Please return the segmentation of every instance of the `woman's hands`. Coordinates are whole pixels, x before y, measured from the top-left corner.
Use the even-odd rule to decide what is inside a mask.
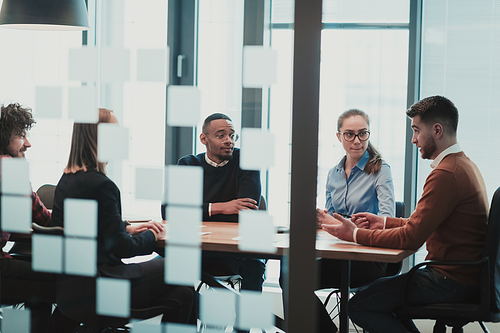
[[[162,239],[165,237],[166,231],[164,224],[154,221],[150,221],[152,222],[143,223],[131,224],[126,227],[127,232],[129,232],[129,234],[134,235],[143,232],[147,230],[151,230],[155,235],[156,240],[157,239]]]

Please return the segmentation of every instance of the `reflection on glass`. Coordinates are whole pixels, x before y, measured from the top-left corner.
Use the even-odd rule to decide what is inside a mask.
[[[1,225],[2,231],[24,233],[30,233],[31,231],[32,212],[31,207],[32,202],[30,197],[19,197],[9,196],[2,194],[1,199]],[[2,180],[6,178],[2,174]]]
[[[30,309],[25,309],[19,310],[12,308],[2,308],[2,318],[1,327],[3,332],[10,332],[19,333],[30,332],[31,316]]]
[[[168,59],[165,58],[169,54],[168,47],[167,50],[161,49],[137,49],[137,81],[151,81],[164,82],[168,77],[166,64],[168,63]]]
[[[161,200],[163,191],[163,168],[143,168],[137,167],[135,170],[135,195],[136,199],[157,200]]]
[[[221,325],[228,326],[233,324],[235,315],[235,304],[236,296],[232,291],[221,289],[209,289],[200,296],[200,319],[203,324],[212,325]]]
[[[269,47],[259,46],[244,46],[243,51],[243,87],[250,88],[268,87],[272,84],[276,83],[277,71],[277,52]]]
[[[128,159],[129,147],[129,131],[128,129],[115,124],[107,123],[100,123],[98,126],[98,160],[101,162],[107,162],[113,160],[121,160]]]
[[[117,82],[119,83],[131,80],[130,79],[130,49],[114,48],[110,48],[106,47],[101,50],[101,65],[100,70],[101,78],[102,82]]]
[[[202,210],[199,206],[198,208],[192,207],[176,207],[171,205],[166,207],[166,218],[168,222],[169,244],[189,246],[199,246],[201,241],[200,230],[201,230]]]
[[[72,119],[78,123],[97,123],[98,119],[98,110],[96,100],[96,92],[94,87],[90,86],[86,86],[82,87],[68,87],[68,118]]]
[[[166,333],[196,333],[196,327],[192,325],[187,325],[172,323],[166,323]],[[208,330],[204,330],[205,333]]]
[[[240,167],[245,170],[253,170],[268,169],[274,165],[275,149],[275,145],[274,134],[269,131],[269,130],[257,128],[242,128],[241,151]]]
[[[94,239],[81,239],[65,238],[64,257],[64,270],[66,274],[85,276],[96,276],[97,270],[97,241]]]
[[[54,118],[58,119],[62,117],[62,109],[63,91],[62,87],[50,87],[36,86],[36,118]]]
[[[170,284],[193,286],[195,282],[199,280],[201,275],[201,249],[197,247],[187,247],[183,246],[167,245],[165,249],[165,283]]]
[[[78,49],[69,49],[68,56],[69,67],[68,70],[68,79],[71,80],[78,81],[87,82],[91,83],[96,81],[96,73],[97,53],[95,48],[91,47],[83,47]]]
[[[168,86],[167,113],[167,122],[169,126],[186,126],[195,127],[200,121],[200,116],[201,94],[198,87],[192,86]]]
[[[62,273],[63,267],[63,237],[54,235],[32,234],[32,267],[34,271],[54,273]]]
[[[98,206],[97,201],[93,200],[68,198],[64,200],[64,232],[65,236],[71,236],[95,238],[97,237],[97,216]]]
[[[276,233],[276,227],[274,226],[272,216],[269,215],[267,211],[241,210],[239,216],[239,234],[240,238],[238,246],[240,250],[254,252],[273,253],[277,250],[274,244],[274,236]]]
[[[241,290],[241,294],[238,299],[238,307],[237,322],[236,324],[237,328],[244,330],[248,330],[252,328],[271,329],[274,325],[274,303],[272,294],[266,293],[262,293],[253,291]]]
[[[165,180],[165,192],[164,203],[168,203],[170,205],[180,205],[201,206],[203,198],[203,168],[196,166],[178,166],[170,165],[165,168],[166,173]]]
[[[132,319],[130,323],[131,323],[131,333],[163,333],[163,325],[159,325],[156,323],[150,323],[146,321],[134,320]]]
[[[4,158],[0,160],[1,166],[1,191],[4,196],[5,194],[12,195],[31,195],[31,189],[29,181],[29,165],[24,159],[20,158]]]
[[[125,279],[116,279],[99,277],[96,281],[96,312],[100,315],[120,317],[130,317],[130,281]]]

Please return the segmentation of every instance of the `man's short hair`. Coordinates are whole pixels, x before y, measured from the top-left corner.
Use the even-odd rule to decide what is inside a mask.
[[[456,134],[459,120],[458,110],[450,100],[442,96],[429,96],[421,100],[412,105],[406,112],[408,117],[412,118],[418,115],[423,123],[428,124],[440,123],[450,134]]]
[[[12,103],[6,106],[1,106],[0,123],[0,154],[4,155],[8,153],[8,148],[10,141],[12,135],[20,135],[24,134],[36,123],[31,112],[31,108],[23,108],[19,103]]]
[[[202,128],[202,132],[205,133],[206,133],[206,127],[210,125],[210,124],[213,120],[224,119],[229,121],[232,122],[232,120],[227,115],[220,113],[215,113],[210,115],[204,120],[204,122]]]

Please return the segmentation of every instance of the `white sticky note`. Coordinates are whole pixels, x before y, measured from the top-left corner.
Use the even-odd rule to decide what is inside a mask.
[[[276,233],[276,228],[273,223],[272,218],[267,211],[253,210],[241,210],[239,216],[239,234],[240,238],[238,246],[240,250],[244,251],[257,252],[272,253],[276,252],[276,247],[274,243],[274,236]]]
[[[64,270],[66,274],[85,276],[95,276],[97,272],[97,240],[83,239],[65,238],[64,259]]]
[[[69,65],[68,76],[69,80],[73,80],[92,83],[96,81],[97,57],[96,49],[93,47],[84,47],[77,49],[69,49]]]
[[[168,222],[169,240],[169,244],[191,246],[199,246],[201,242],[201,235],[200,235],[202,215],[202,211],[201,207],[186,207],[170,206],[172,205],[166,207],[166,218]]]
[[[31,233],[32,211],[32,201],[30,197],[24,197],[1,195],[1,227],[2,231],[10,232],[27,233]]]
[[[235,305],[236,295],[231,291],[219,288],[214,289],[209,289],[200,295],[200,319],[202,323],[212,325],[228,326],[233,324],[235,316]]]
[[[167,100],[167,124],[170,126],[178,126],[193,127],[197,126],[200,120],[201,93],[197,86],[186,86],[170,85],[167,92],[168,95]]]
[[[130,80],[130,49],[112,48],[103,48],[101,51],[101,65],[100,69],[101,75],[101,80],[104,82],[122,82]]]
[[[163,174],[164,172],[162,168],[143,168],[137,167],[135,170],[135,195],[136,199],[155,200],[161,200],[162,198],[164,181],[163,180]]]
[[[116,279],[99,277],[96,281],[96,313],[100,315],[119,317],[130,317],[130,281],[125,279]]]
[[[275,153],[274,149],[275,145],[275,141],[274,134],[268,130],[256,128],[242,128],[240,158],[240,168],[246,170],[253,170],[268,169],[274,165],[274,159]]]
[[[32,267],[34,271],[54,273],[63,273],[63,237],[56,235],[33,234],[32,239]]]
[[[191,325],[174,323],[166,323],[166,333],[196,333],[197,331],[196,327],[195,325]],[[207,330],[203,330],[204,333]]]
[[[137,49],[137,80],[140,81],[165,82],[168,77],[167,73],[168,53],[168,47],[167,50],[163,49]]]
[[[131,333],[163,333],[163,325],[146,321],[133,319],[130,322]]]
[[[92,86],[85,86],[81,87],[68,87],[68,118],[73,119],[77,123],[97,123],[99,119],[99,114],[96,102],[96,89]]]
[[[165,176],[165,193],[163,202],[172,205],[202,206],[203,200],[203,168],[199,166],[173,165],[170,165],[165,168],[166,175]]]
[[[62,118],[62,109],[63,91],[62,87],[44,87],[38,86],[35,93],[36,95],[36,110],[35,108],[37,118],[53,118],[58,119]]]
[[[238,309],[236,323],[236,327],[242,330],[250,330],[250,328],[271,329],[274,325],[274,303],[272,295],[268,293],[263,293],[255,291],[240,290],[240,295],[238,299]]]
[[[67,236],[72,236],[92,238],[97,238],[97,228],[98,206],[97,201],[93,200],[68,198],[64,200],[64,234]]]
[[[257,46],[244,46],[243,51],[243,87],[250,88],[256,88],[267,87],[276,82],[277,74],[277,52],[269,47]]]
[[[129,129],[120,126],[116,124],[106,123],[100,123],[98,126],[98,160],[101,162],[108,162],[112,160],[121,160],[128,159],[129,147]]]
[[[1,192],[4,196],[6,194],[19,195],[31,195],[31,186],[29,180],[29,163],[25,159],[19,158],[0,158],[1,168]]]
[[[31,332],[31,316],[29,308],[24,308],[20,310],[4,307],[2,310],[2,320],[1,324],[2,332],[21,333],[26,333]]]
[[[165,248],[165,283],[170,284],[193,286],[195,282],[200,280],[201,276],[201,249],[197,247],[187,247],[171,245],[167,245]]]

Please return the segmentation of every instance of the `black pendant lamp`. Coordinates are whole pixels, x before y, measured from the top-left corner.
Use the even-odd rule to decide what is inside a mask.
[[[4,27],[29,30],[89,30],[87,11],[85,0],[3,0],[2,7],[0,11],[0,27]]]

